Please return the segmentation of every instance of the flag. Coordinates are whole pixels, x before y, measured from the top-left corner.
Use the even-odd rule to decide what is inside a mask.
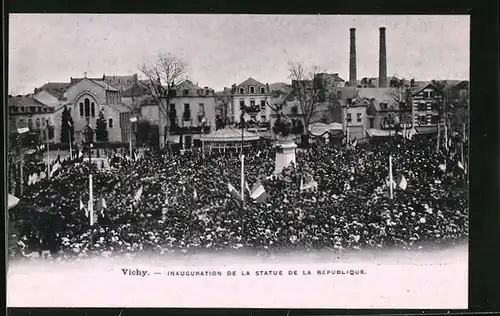
[[[354,149],[357,145],[357,139],[355,139],[352,144],[352,146]]]
[[[107,205],[105,200],[103,196],[101,199],[101,208],[100,210],[101,216],[104,216],[104,211],[102,210],[107,209]]]
[[[55,172],[60,168],[60,164],[58,160],[53,166],[51,171],[50,173],[51,178]]]
[[[198,195],[196,189],[194,189],[193,198],[195,200],[199,199],[198,198]]]
[[[301,181],[301,185],[300,189],[301,191],[306,190],[313,189],[317,188],[318,184],[316,181],[311,178],[308,182],[304,184],[304,182],[302,178]]]
[[[260,181],[258,181],[254,186],[250,192],[250,195],[253,200],[257,203],[261,203],[265,201],[267,199],[268,195]]]
[[[390,186],[390,182],[392,182],[392,185],[394,189],[397,187],[397,183],[394,180],[394,179],[389,180],[389,175],[386,179],[386,186],[388,187]]]
[[[143,192],[143,187],[141,184],[141,186],[137,192],[136,193],[134,199],[135,201],[139,201]]]
[[[399,187],[403,190],[406,190],[407,186],[407,184],[408,184],[406,179],[405,179],[404,175],[401,175],[401,179],[399,183]]]
[[[407,136],[407,139],[411,140],[413,136],[417,134],[416,130],[414,129],[416,128],[413,128],[409,130],[409,133],[408,131],[406,138]]]
[[[82,210],[82,209],[85,210],[85,215],[88,219],[89,215],[88,210],[83,203],[81,197],[79,203],[80,201],[80,204],[79,209]]]
[[[79,149],[78,158],[82,158],[83,157],[83,153],[81,149],[80,151]]]
[[[247,181],[245,181],[245,188],[251,196],[252,192]]]
[[[132,117],[131,119],[130,117],[130,122],[135,123],[133,122],[137,122],[137,118],[136,117]]]
[[[201,125],[205,126],[204,125],[206,124],[207,120],[206,116],[203,116],[201,120],[200,119]]]
[[[463,172],[466,172],[465,168],[461,161],[458,161],[458,167],[463,170],[465,171]]]
[[[446,164],[444,163],[445,164],[440,164],[439,167],[443,172],[446,171]]]
[[[235,187],[228,182],[228,189],[232,197],[237,200],[242,200],[240,194],[238,192]]]

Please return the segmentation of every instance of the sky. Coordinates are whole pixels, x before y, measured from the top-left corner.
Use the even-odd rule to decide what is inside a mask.
[[[337,73],[345,80],[349,80],[349,28],[356,28],[357,77],[378,77],[379,27],[386,27],[387,74],[405,78],[413,77],[417,80],[448,79],[464,80],[469,78],[470,17],[466,16],[369,15],[361,16],[337,15],[185,15],[158,14],[16,14],[9,16],[9,94],[26,94],[48,82],[69,82],[70,77],[83,77],[86,71],[88,77],[100,77],[104,75],[122,75],[141,74],[137,67],[142,63],[154,60],[158,53],[172,53],[183,59],[188,65],[187,72],[188,78],[201,86],[208,86],[217,90],[239,83],[250,77],[264,83],[289,82],[288,62],[299,62],[308,67],[317,66],[329,73]]]

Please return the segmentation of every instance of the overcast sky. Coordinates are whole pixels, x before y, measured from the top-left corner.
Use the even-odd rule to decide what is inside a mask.
[[[209,86],[217,90],[252,77],[264,83],[288,82],[288,61],[302,62],[306,65],[317,65],[328,72],[337,73],[345,80],[349,80],[349,28],[356,28],[358,78],[378,76],[379,27],[386,26],[388,75],[411,76],[419,80],[446,79],[469,79],[469,33],[470,21],[468,16],[417,16],[259,15],[105,15],[46,14],[27,15],[9,16],[9,94],[26,94],[47,82],[68,82],[70,77],[82,77],[85,71],[90,76],[139,74],[138,66],[141,62],[153,59],[160,52],[172,52],[187,61],[189,78],[202,86]]]

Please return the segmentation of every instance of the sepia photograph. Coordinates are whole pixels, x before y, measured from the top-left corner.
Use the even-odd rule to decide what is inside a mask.
[[[8,237],[7,306],[61,306],[332,308],[466,308],[468,296],[470,21],[467,15],[358,15],[90,14],[9,14],[8,43],[8,131],[7,137]]]

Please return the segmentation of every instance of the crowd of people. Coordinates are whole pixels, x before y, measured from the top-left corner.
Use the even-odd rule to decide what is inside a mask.
[[[139,159],[128,159],[122,155],[111,154],[110,168],[104,168],[81,159],[61,160],[60,167],[49,180],[44,179],[26,187],[20,203],[9,212],[14,229],[15,246],[10,249],[10,255],[19,258],[46,256],[52,258],[68,258],[98,255],[190,253],[213,251],[254,251],[261,255],[284,251],[347,250],[402,248],[415,250],[460,242],[468,237],[468,198],[466,174],[462,164],[458,141],[447,151],[436,152],[435,140],[419,139],[408,141],[395,139],[376,143],[370,142],[353,146],[313,145],[309,148],[297,150],[297,163],[274,176],[276,147],[260,146],[245,149],[245,178],[250,187],[260,181],[268,194],[264,201],[253,201],[246,189],[244,205],[229,192],[228,183],[240,190],[240,151],[206,152],[204,157],[198,148],[174,155],[167,150],[146,150]],[[87,212],[89,195],[89,173],[93,178],[95,222],[91,227]],[[388,188],[389,156],[392,155],[392,171],[396,185],[391,199]],[[313,180],[317,182],[316,189],[302,190],[301,184]],[[399,185],[404,177],[405,185]]]

